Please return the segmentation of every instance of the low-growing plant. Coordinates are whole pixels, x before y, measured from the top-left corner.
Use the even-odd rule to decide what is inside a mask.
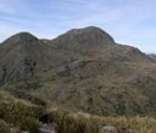
[[[0,133],[9,133],[9,127],[7,123],[5,121],[1,120],[0,121]]]
[[[54,111],[50,111],[48,119],[52,122],[57,124],[57,132],[60,133],[99,133],[100,128],[111,125],[112,126],[116,128],[119,132],[123,132],[124,133],[123,130],[126,132],[139,133],[156,133],[156,120],[152,118],[146,117],[138,117],[140,116],[132,117],[121,116],[115,117],[108,117],[92,115],[84,113],[74,113],[65,111],[57,110],[52,110]]]
[[[15,127],[17,127],[22,130],[27,130],[31,132],[32,133],[37,133],[38,131],[39,126],[39,122],[38,120],[42,112],[40,108],[34,105],[29,105],[29,104],[18,101],[17,102],[13,101],[9,101],[5,102],[3,101],[1,102],[0,103],[0,118],[4,120],[8,123],[14,126]]]

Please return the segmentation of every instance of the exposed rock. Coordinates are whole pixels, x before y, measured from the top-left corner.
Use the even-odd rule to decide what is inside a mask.
[[[56,133],[56,131],[53,125],[51,124],[52,125],[47,124],[43,124],[42,127],[39,128],[39,133]]]
[[[100,128],[99,133],[119,133],[116,127],[109,125],[107,126],[103,126],[105,127]]]

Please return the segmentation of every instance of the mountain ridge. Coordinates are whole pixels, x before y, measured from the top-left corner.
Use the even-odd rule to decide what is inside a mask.
[[[136,48],[129,46],[117,44],[109,34],[98,28],[93,26],[80,29],[73,29],[51,40],[39,39],[31,34],[26,32],[23,32],[15,35],[3,42],[2,47],[0,47],[0,71],[0,78],[1,88],[10,92],[16,91],[14,92],[22,91],[23,95],[27,93],[47,102],[48,105],[58,106],[72,110],[76,110],[101,115],[113,115],[117,114],[124,115],[135,115],[139,114],[141,115],[154,113],[156,109],[155,97],[156,91],[156,63],[147,55]]]

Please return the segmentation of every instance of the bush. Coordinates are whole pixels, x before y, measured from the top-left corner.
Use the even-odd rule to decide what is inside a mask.
[[[0,133],[9,133],[9,127],[7,123],[5,121],[1,120],[0,121]]]
[[[6,103],[0,102],[0,118],[13,125],[14,126],[19,128],[23,130],[23,129],[26,130],[30,131],[32,133],[36,133],[38,132],[37,128],[38,130],[39,124],[38,119],[41,114],[39,113],[41,113],[40,108],[37,107],[33,105],[28,105],[21,102],[14,102]]]
[[[38,120],[34,118],[30,117],[26,117],[25,119],[21,120],[21,124],[20,122],[19,127],[22,129],[20,130],[25,130],[30,132],[31,133],[38,133],[38,130],[40,125]]]
[[[98,126],[97,121],[92,120],[91,122],[91,120],[80,115],[76,116],[73,114],[71,114],[65,111],[54,111],[49,114],[49,118],[51,121],[52,122],[56,123],[57,127],[56,129],[58,133],[98,133]]]

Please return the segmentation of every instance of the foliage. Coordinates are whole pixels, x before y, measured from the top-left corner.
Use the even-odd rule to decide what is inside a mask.
[[[7,123],[5,121],[1,120],[0,121],[0,133],[9,133],[9,127]]]
[[[38,119],[42,112],[42,110],[41,108],[36,106],[37,105],[32,105],[31,103],[24,101],[16,99],[10,96],[2,96],[0,99],[0,119],[2,119],[4,120],[11,125],[14,125],[12,126],[17,127],[22,130],[27,130],[31,132],[32,133],[37,133],[39,127],[39,123]],[[6,99],[2,98],[4,97],[8,97]],[[5,93],[2,94],[5,95]]]

